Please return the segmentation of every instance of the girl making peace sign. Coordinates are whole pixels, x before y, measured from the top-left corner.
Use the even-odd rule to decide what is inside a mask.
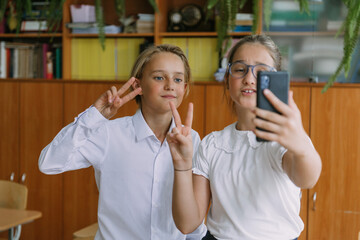
[[[291,92],[289,92],[289,105],[284,104],[268,90],[263,93],[281,114],[274,113],[256,108],[256,78],[258,69],[280,70],[280,53],[273,41],[269,37],[262,35],[243,37],[231,50],[229,56],[229,65],[225,77],[225,89],[229,94],[233,108],[238,120],[221,131],[211,133],[202,140],[193,162],[191,138],[189,132],[191,125],[190,119],[186,119],[185,126],[181,126],[181,121],[175,106],[171,103],[176,126],[168,136],[175,170],[173,193],[173,217],[178,228],[184,233],[191,232],[202,223],[210,204],[207,220],[208,233],[204,239],[265,240],[288,240],[297,238],[303,229],[303,222],[299,216],[300,204],[300,188],[312,188],[318,180],[321,170],[321,160],[302,126],[301,114],[294,101]],[[270,141],[268,142],[256,142],[256,136]],[[261,132],[257,127],[267,130]]]
[[[55,174],[91,166],[95,169],[95,177],[99,192],[98,215],[98,222],[99,228],[95,239],[118,239],[141,240],[146,239],[165,240],[201,239],[206,232],[204,225],[200,226],[197,231],[186,236],[177,229],[174,223],[171,212],[173,177],[173,165],[166,135],[175,125],[172,119],[172,114],[169,103],[178,108],[189,89],[190,77],[190,68],[187,60],[180,48],[170,45],[159,45],[145,50],[138,58],[133,67],[130,80],[118,90],[113,87],[101,95],[91,107],[77,117],[74,122],[63,128],[50,144],[42,150],[39,160],[39,169],[46,174]],[[132,116],[110,120],[120,107],[135,97],[139,107],[138,111]],[[200,140],[198,133],[190,129],[187,131],[196,150]],[[133,90],[128,94],[122,96],[131,86]]]

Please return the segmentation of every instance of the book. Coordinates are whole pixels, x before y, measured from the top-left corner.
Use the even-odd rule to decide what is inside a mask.
[[[43,69],[42,78],[47,78],[47,64],[48,58],[47,53],[49,49],[49,44],[45,43],[43,43],[42,46],[42,55]]]
[[[70,6],[70,10],[71,14],[72,22],[95,22],[96,18],[94,17],[96,16],[95,11],[95,7],[94,5],[80,4],[73,4],[71,5]]]
[[[54,66],[55,72],[54,70],[55,74],[55,78],[57,79],[61,79],[62,77],[62,47],[60,46],[55,48],[55,68]]]
[[[46,55],[46,79],[53,79],[53,54],[51,50],[47,50]]]
[[[47,23],[47,21],[45,20],[39,21],[41,20],[23,20],[21,23],[20,31],[25,32],[31,32],[46,31],[48,30]]]
[[[1,41],[0,44],[0,78],[6,78],[6,73],[7,65],[6,56],[5,41]]]

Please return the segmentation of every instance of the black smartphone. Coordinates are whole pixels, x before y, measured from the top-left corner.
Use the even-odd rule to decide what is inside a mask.
[[[263,109],[270,111],[279,113],[272,105],[264,95],[263,93],[264,89],[268,89],[272,92],[284,103],[288,104],[289,80],[289,76],[288,72],[284,71],[275,72],[271,72],[259,71],[257,78],[257,107]],[[257,141],[267,141],[267,140],[256,137]],[[259,128],[259,129],[264,131],[263,129]]]

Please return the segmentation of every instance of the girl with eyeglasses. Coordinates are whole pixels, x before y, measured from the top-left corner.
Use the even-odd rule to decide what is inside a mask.
[[[173,218],[178,228],[184,233],[191,232],[201,224],[210,206],[207,216],[208,234],[202,239],[230,239],[285,240],[296,239],[305,227],[299,215],[301,188],[312,188],[318,180],[321,170],[321,159],[302,125],[301,114],[293,99],[293,93],[289,91],[289,105],[284,104],[268,90],[264,90],[264,94],[280,114],[256,108],[256,77],[258,71],[279,71],[281,58],[278,48],[270,38],[264,35],[255,35],[242,38],[231,50],[229,56],[230,63],[224,78],[225,91],[229,93],[231,105],[238,121],[220,131],[212,132],[203,139],[193,160],[191,139],[187,129],[191,128],[191,119],[186,119],[184,127],[174,105],[172,109],[176,126],[168,135],[175,171],[173,191]],[[256,142],[256,136],[268,140],[267,142]],[[267,130],[261,132],[257,127]]]

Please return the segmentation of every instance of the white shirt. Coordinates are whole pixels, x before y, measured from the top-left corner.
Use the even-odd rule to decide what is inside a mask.
[[[79,115],[74,122],[63,128],[50,144],[42,150],[39,160],[39,167],[42,172],[49,174],[55,174],[91,166],[94,167],[97,186],[99,190],[98,217],[99,229],[94,239],[126,239],[181,240],[186,238],[175,226],[172,216],[173,165],[169,147],[166,140],[161,144],[145,121],[139,109],[134,116],[120,118],[110,121],[103,117],[95,107],[91,107]],[[201,239],[207,229],[202,224],[193,235],[188,235],[188,239]],[[195,151],[200,143],[199,134],[192,130],[192,138]],[[175,126],[173,120],[170,130]]]
[[[211,207],[207,219],[208,230],[218,239],[275,240],[288,240],[298,237],[304,226],[299,214],[300,208],[300,189],[294,185],[282,168],[282,158],[287,149],[274,142],[257,142],[255,134],[250,131],[237,131],[235,123],[218,132],[214,132],[206,136],[201,143],[194,161],[194,174],[202,175],[210,181],[212,198]]]

